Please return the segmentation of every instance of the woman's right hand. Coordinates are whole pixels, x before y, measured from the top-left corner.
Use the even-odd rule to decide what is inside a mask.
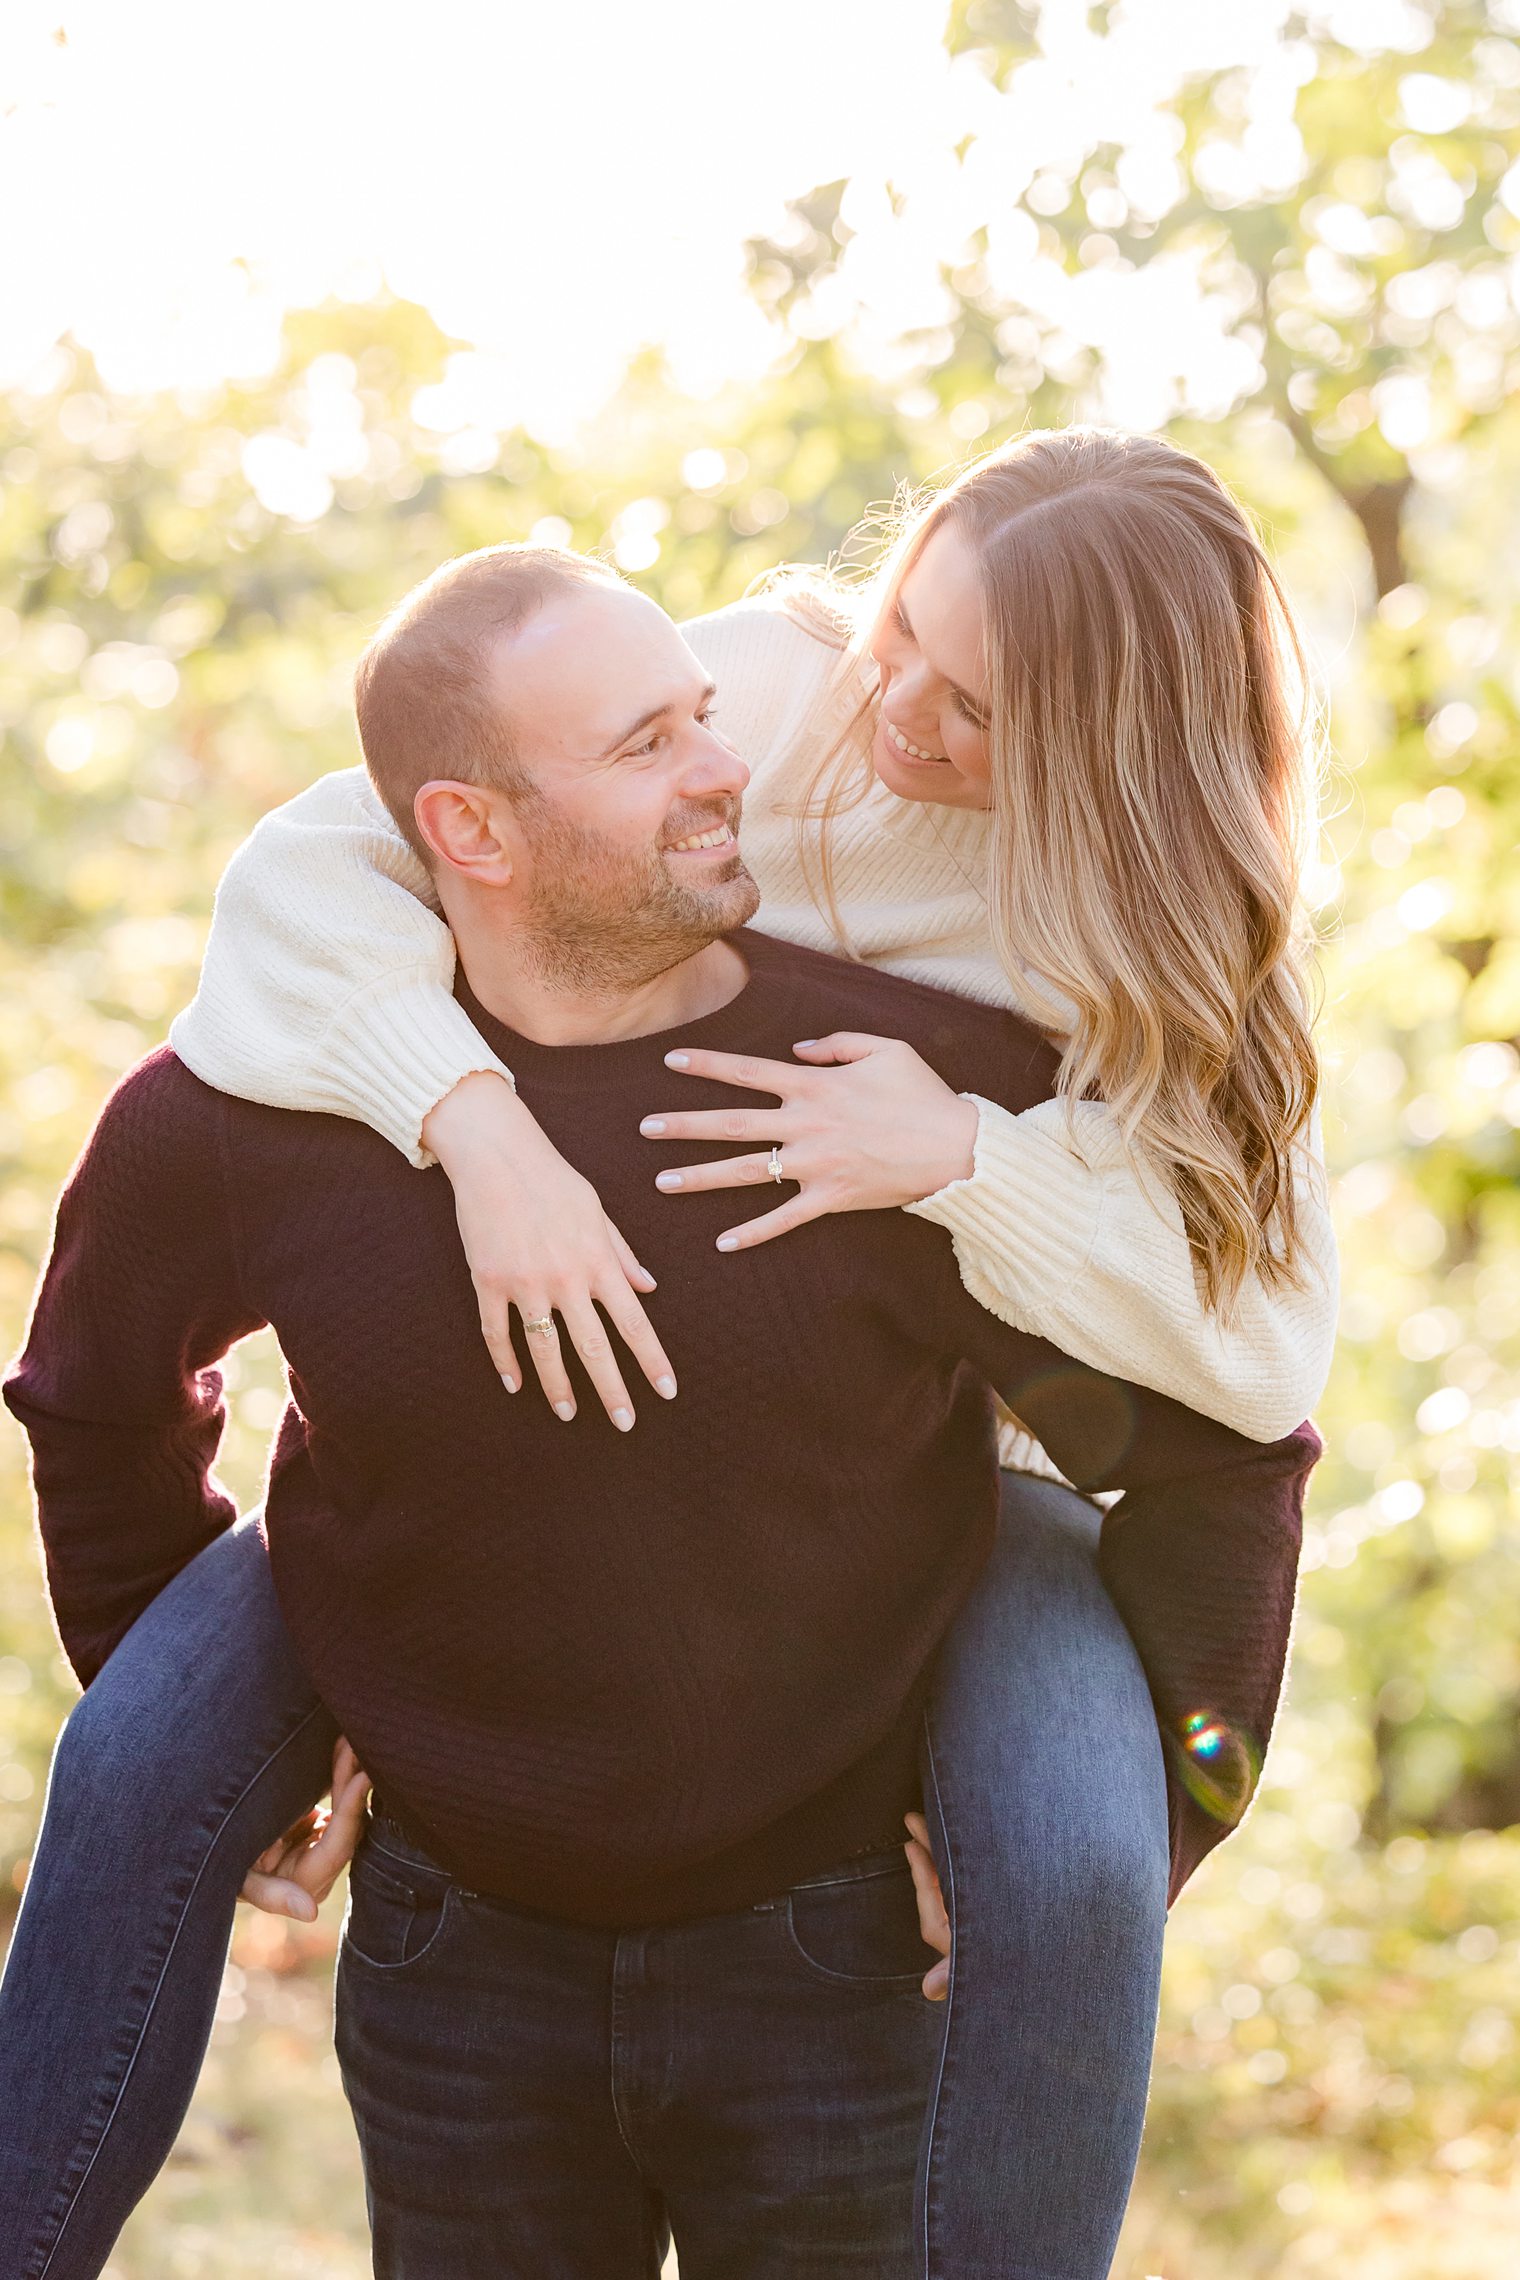
[[[676,1396],[675,1376],[640,1300],[657,1286],[604,1211],[594,1187],[562,1157],[506,1080],[483,1070],[464,1077],[427,1116],[421,1137],[452,1181],[460,1234],[477,1295],[483,1336],[504,1384],[515,1393],[523,1379],[509,1314],[516,1307],[544,1395],[562,1420],[575,1417],[575,1399],[561,1348],[561,1323],[614,1424],[626,1432],[634,1423],[633,1407],[606,1324],[610,1321],[656,1391],[666,1400]],[[527,1332],[529,1322],[549,1321],[548,1332]]]
[[[922,1993],[929,2001],[943,2001],[948,1997],[952,1943],[952,1931],[926,1821],[921,1813],[909,1813],[905,1818],[911,1837],[905,1848],[915,1888],[922,1939],[944,1959],[930,1968],[922,1982]]]

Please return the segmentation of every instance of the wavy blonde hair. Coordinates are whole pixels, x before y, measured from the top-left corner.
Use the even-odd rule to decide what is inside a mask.
[[[1300,640],[1280,583],[1241,507],[1202,461],[1160,440],[1079,427],[1029,434],[973,463],[935,494],[903,502],[870,581],[830,591],[863,638],[894,603],[897,586],[933,532],[955,528],[979,563],[991,725],[989,917],[993,941],[1021,1002],[1044,999],[1048,1025],[1065,1037],[1058,1089],[1067,1100],[1100,1097],[1115,1110],[1126,1144],[1164,1172],[1180,1206],[1207,1305],[1226,1317],[1249,1277],[1277,1287],[1305,1279],[1293,1166],[1319,1087],[1310,1023],[1308,944],[1297,892],[1312,819],[1318,723]],[[815,897],[847,949],[830,866],[830,822],[870,788],[861,732],[872,706],[864,699],[849,732],[824,757],[803,811],[823,828],[805,837]]]

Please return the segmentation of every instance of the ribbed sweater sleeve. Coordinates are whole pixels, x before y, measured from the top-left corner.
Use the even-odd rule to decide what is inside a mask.
[[[1103,1579],[1136,1645],[1156,1707],[1168,1777],[1173,1898],[1202,1859],[1239,1822],[1249,1804],[1274,1721],[1289,1649],[1301,1539],[1303,1494],[1321,1443],[1308,1424],[1264,1447],[1145,1388],[1060,1362],[1044,1342],[1010,1329],[961,1300],[947,1329],[1073,1483],[1087,1491],[1123,1491],[1103,1516],[1099,1560]]]
[[[1166,1762],[1172,1861],[1172,1900],[1208,1853],[1239,1824],[1251,1800],[1275,1718],[1289,1656],[1301,1543],[1303,1493],[1322,1444],[1308,1424],[1274,1443],[1243,1448],[1234,1459],[1196,1475],[1126,1492],[1105,1514],[1100,1538],[1099,1571],[1139,1653],[1156,1708]]]
[[[1179,1204],[1169,1186],[1127,1151],[1112,1111],[1104,1103],[1050,1101],[1018,1114],[972,1094],[979,1112],[972,1174],[908,1209],[951,1230],[964,1284],[979,1302],[1012,1326],[1038,1334],[1094,1368],[1136,1380],[1261,1442],[1277,1440],[1313,1410],[1324,1390],[1332,1359],[1338,1295],[1336,1250],[1317,1121],[1308,1148],[1300,1151],[1297,1196],[1305,1280],[1297,1289],[1248,1280],[1228,1323],[1204,1307]]]
[[[270,1105],[340,1114],[371,1125],[420,1168],[434,1161],[420,1139],[423,1120],[464,1075],[485,1069],[513,1079],[454,1000],[455,945],[437,910],[428,876],[360,769],[331,774],[264,818],[233,858],[219,889],[198,992],[170,1029],[173,1048],[196,1075],[221,1090]]]
[[[242,1296],[219,1159],[222,1103],[164,1050],[131,1074],[108,1103],[63,1195],[24,1350],[6,1377],[3,1396],[31,1442],[34,1487],[53,1610],[62,1643],[81,1682],[88,1684],[131,1623],[188,1560],[236,1517],[211,1472],[225,1421],[221,1378],[211,1365],[262,1321]]]

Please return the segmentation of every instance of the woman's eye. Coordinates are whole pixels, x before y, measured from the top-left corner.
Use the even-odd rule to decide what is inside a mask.
[[[907,639],[912,639],[912,630],[899,602],[893,604],[893,617],[898,630]]]
[[[985,732],[987,724],[980,714],[972,708],[965,698],[958,691],[953,693],[952,700],[954,708],[961,717],[976,729]]]

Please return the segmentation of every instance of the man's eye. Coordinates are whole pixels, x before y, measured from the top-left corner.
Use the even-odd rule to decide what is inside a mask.
[[[656,733],[643,744],[630,749],[625,756],[638,758],[652,756],[664,740],[663,733]]]

